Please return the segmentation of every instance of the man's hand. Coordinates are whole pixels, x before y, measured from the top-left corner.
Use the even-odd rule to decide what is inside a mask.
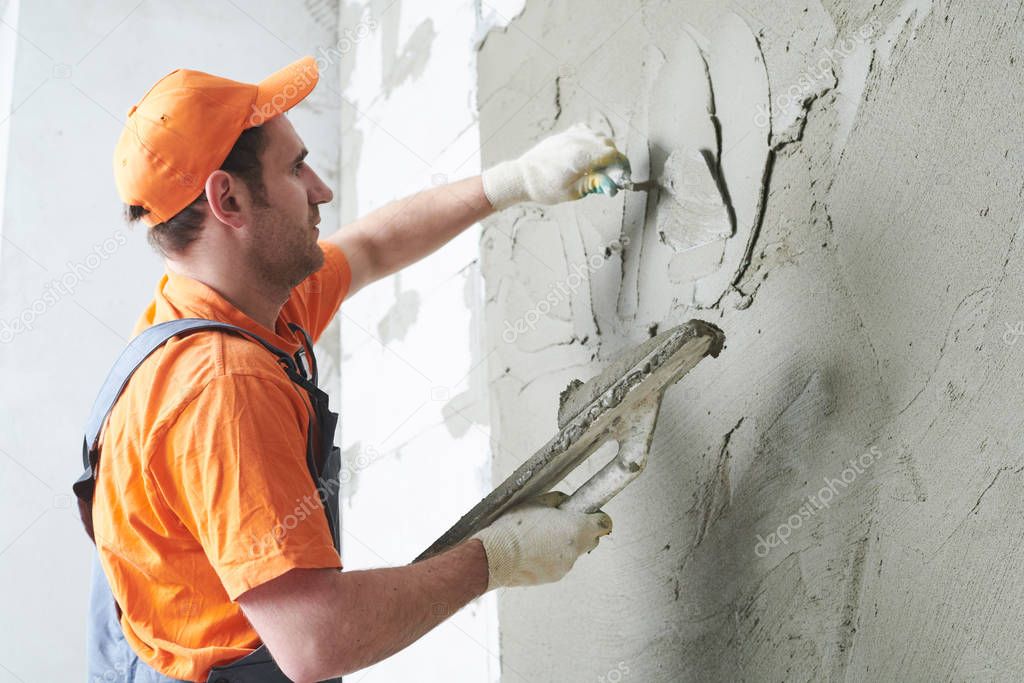
[[[553,491],[532,499],[511,509],[489,526],[471,536],[482,541],[487,558],[489,573],[488,590],[505,586],[529,586],[558,581],[570,570],[579,556],[594,549],[598,544],[600,537],[611,533],[612,521],[608,515],[600,511],[589,514],[556,508],[568,497],[564,492]]]
[[[543,204],[553,204],[578,199],[588,193],[601,190],[593,185],[595,177],[603,180],[600,174],[594,176],[593,172],[617,164],[624,164],[628,169],[628,160],[615,146],[611,139],[600,135],[585,124],[578,123],[561,133],[546,138],[517,159],[503,162],[485,171],[482,175],[484,193],[496,211],[501,210],[520,202],[531,201]],[[616,188],[606,187],[603,191],[613,194]]]

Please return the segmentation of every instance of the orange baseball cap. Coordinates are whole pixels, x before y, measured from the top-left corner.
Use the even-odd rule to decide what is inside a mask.
[[[158,81],[127,114],[127,120],[116,146],[113,161],[115,181],[120,197],[126,204],[142,206],[150,211],[141,220],[150,227],[172,218],[201,194],[209,174],[219,168],[244,130],[260,125],[293,107],[310,93],[318,81],[318,68],[314,58],[306,56],[255,84],[244,83],[193,70],[177,69]]]

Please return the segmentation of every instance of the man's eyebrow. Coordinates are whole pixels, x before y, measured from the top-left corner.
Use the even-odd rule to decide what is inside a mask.
[[[291,163],[292,166],[302,161],[308,154],[308,150],[304,147],[303,147],[300,153],[295,157]]]

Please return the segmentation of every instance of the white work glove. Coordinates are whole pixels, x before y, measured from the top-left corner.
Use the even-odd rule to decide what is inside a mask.
[[[485,549],[489,571],[488,590],[500,587],[525,586],[554,582],[562,578],[572,567],[579,556],[594,549],[598,544],[600,537],[612,532],[612,520],[605,512],[585,513],[556,508],[569,496],[563,492],[551,491],[512,508],[487,527],[470,537],[480,539]]]
[[[502,162],[484,171],[482,175],[484,193],[496,211],[501,210],[520,202],[531,201],[547,205],[578,199],[589,193],[606,193],[613,196],[618,190],[618,186],[600,170],[616,164],[625,164],[628,169],[628,160],[615,146],[612,140],[599,134],[585,124],[578,123],[561,133],[547,137],[517,159]]]

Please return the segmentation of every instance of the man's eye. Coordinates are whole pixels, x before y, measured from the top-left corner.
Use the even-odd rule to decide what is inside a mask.
[[[294,168],[294,169],[296,172],[298,171],[305,165],[304,162],[299,162]]]

